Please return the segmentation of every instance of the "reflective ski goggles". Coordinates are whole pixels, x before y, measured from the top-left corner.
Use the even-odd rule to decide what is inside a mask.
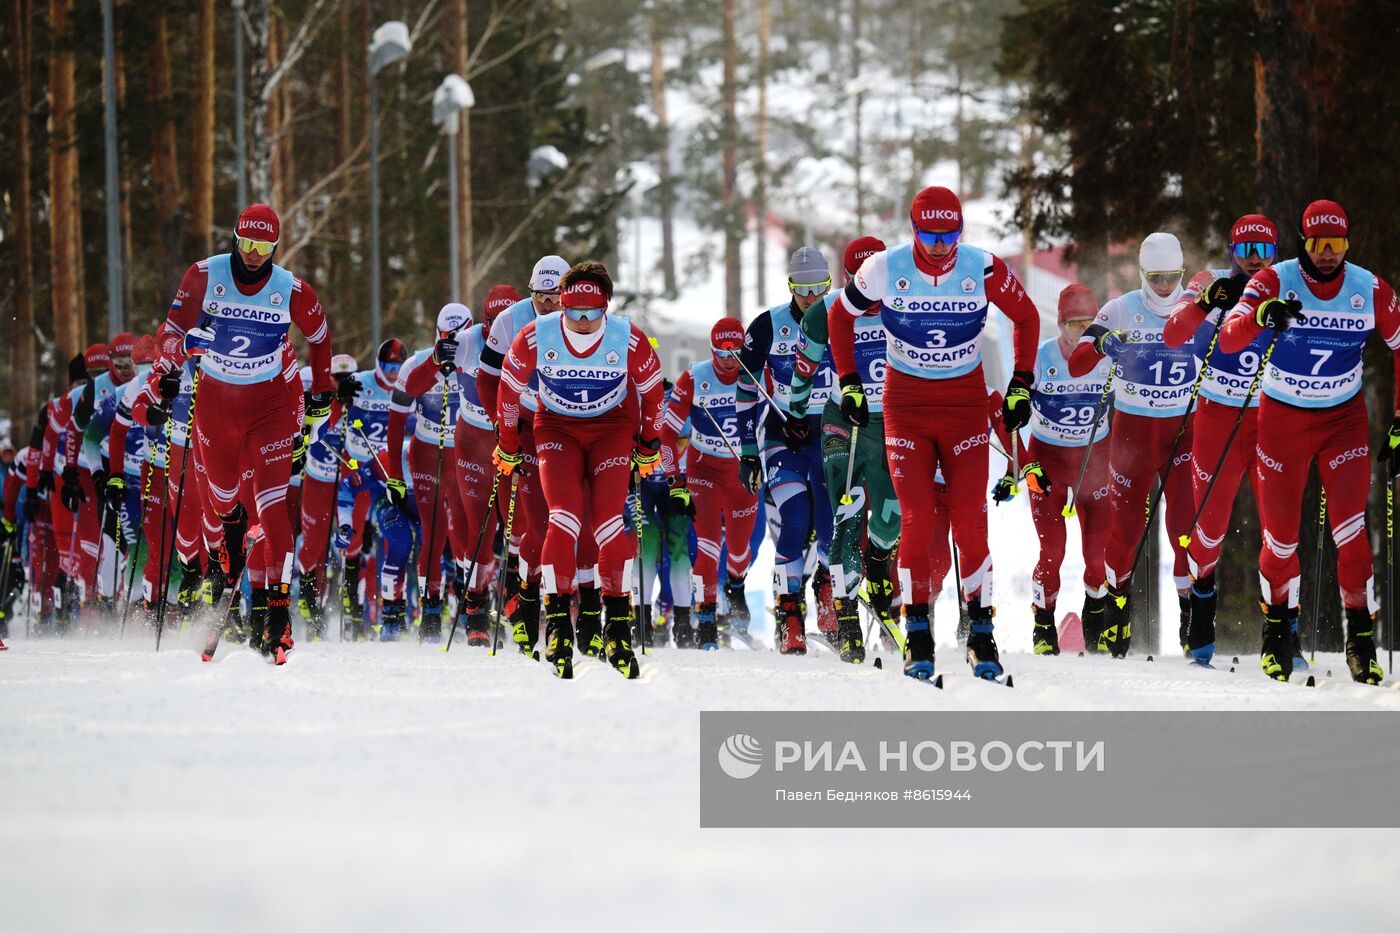
[[[385,377],[392,380],[397,378],[401,370],[402,363],[394,362],[382,362],[378,364],[380,370],[384,373]]]
[[[1304,239],[1304,249],[1310,253],[1321,253],[1329,250],[1335,254],[1341,254],[1347,252],[1349,245],[1348,237],[1308,237]]]
[[[927,247],[931,247],[935,245],[953,245],[958,242],[961,234],[961,228],[947,231],[931,231],[921,230],[915,227],[914,234],[919,243]]]
[[[535,291],[529,292],[532,298],[543,303],[551,303],[556,305],[560,303],[560,292],[556,290],[551,292]]]
[[[1262,259],[1271,260],[1275,257],[1277,249],[1276,244],[1267,242],[1241,242],[1232,244],[1232,250],[1235,257],[1242,260],[1255,256]]]
[[[737,345],[725,344],[720,346],[712,346],[712,352],[715,357],[719,359],[737,359],[739,352],[739,348]]]
[[[1153,285],[1168,283],[1175,281],[1179,281],[1184,274],[1184,268],[1182,269],[1151,272],[1143,270],[1142,274],[1147,283]]]
[[[589,322],[600,319],[606,311],[605,307],[597,308],[568,308],[564,309],[564,314],[571,320],[577,322]]]
[[[816,283],[798,283],[788,280],[789,287],[792,293],[799,296],[817,296],[826,293],[829,289],[832,281],[830,276],[820,282]]]
[[[245,237],[238,237],[236,241],[239,250],[246,253],[255,253],[261,256],[268,256],[276,247],[277,241],[265,241],[253,239]]]

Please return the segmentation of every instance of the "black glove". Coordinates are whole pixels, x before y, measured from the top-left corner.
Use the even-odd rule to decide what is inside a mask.
[[[811,436],[810,427],[805,417],[799,417],[789,414],[785,419],[783,430],[784,441],[787,447],[795,451],[804,449],[808,446]]]
[[[1030,422],[1033,393],[1032,384],[1034,376],[1031,372],[1017,371],[1012,376],[1003,400],[1002,415],[1004,426],[1009,433],[1018,430]]]
[[[17,532],[17,526],[6,519],[0,517],[0,547],[3,547],[8,541],[16,536]],[[6,594],[0,594],[1,598]]]
[[[101,494],[107,485],[108,475],[106,469],[98,469],[93,472],[92,477],[93,487],[101,499]]]
[[[1383,442],[1377,458],[1380,463],[1384,465],[1388,479],[1393,482],[1400,474],[1400,413],[1393,417],[1391,425]]]
[[[95,405],[95,382],[90,380],[86,383],[73,412],[73,422],[80,432],[85,430],[92,416]]]
[[[339,381],[335,397],[345,408],[349,408],[354,402],[361,390],[360,383],[354,375],[350,375]]]
[[[304,469],[307,456],[308,445],[307,440],[309,432],[308,428],[304,427],[294,436],[291,469],[291,476],[300,476]]]
[[[108,478],[104,486],[105,498],[109,506],[113,509],[120,509],[125,502],[126,490],[125,476],[119,474]]]
[[[683,481],[676,481],[669,489],[667,500],[668,507],[672,514],[683,516],[693,519],[695,515],[695,508],[691,494]]]
[[[146,411],[146,421],[149,426],[158,428],[164,425],[169,419],[171,415],[171,410],[168,402],[163,400],[149,405]]]
[[[1283,332],[1299,317],[1302,307],[1301,301],[1293,299],[1270,298],[1261,303],[1256,310],[1255,317],[1256,322],[1261,326],[1271,327],[1277,331]]]
[[[52,492],[55,487],[53,472],[50,470],[42,470],[39,474],[37,482],[37,488],[40,493]]]
[[[445,376],[454,370],[459,343],[455,334],[441,338],[435,343],[432,355],[433,361]]]
[[[62,475],[62,486],[60,492],[60,498],[65,508],[71,512],[77,512],[82,504],[86,501],[86,495],[81,487],[79,477],[78,468],[72,464],[64,467]]]
[[[23,503],[22,510],[26,522],[33,522],[37,517],[40,499],[36,489],[27,490]]]
[[[992,495],[993,501],[998,505],[1013,499],[1017,490],[1013,476],[1009,471],[999,479],[994,487]]]
[[[741,483],[750,494],[757,494],[762,482],[762,467],[760,459],[757,455],[746,454],[740,457],[739,470]]]
[[[157,390],[160,398],[167,402],[173,401],[179,394],[182,378],[182,369],[178,367],[172,369],[161,376],[158,381]]]
[[[858,427],[866,427],[869,421],[869,410],[862,382],[857,374],[849,374],[841,377],[840,382],[841,393],[840,406],[842,415],[851,426]]]
[[[1197,297],[1197,304],[1207,311],[1214,309],[1225,311],[1232,309],[1239,301],[1249,277],[1242,273],[1234,276],[1217,278]]]
[[[407,484],[404,479],[388,478],[385,482],[387,497],[390,503],[402,513],[410,513]]]

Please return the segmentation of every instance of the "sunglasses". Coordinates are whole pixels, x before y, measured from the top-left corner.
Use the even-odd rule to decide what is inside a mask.
[[[926,247],[931,247],[935,245],[953,245],[957,243],[961,234],[961,229],[946,231],[927,231],[914,228],[914,232],[917,240]]]
[[[1335,254],[1345,253],[1349,247],[1349,241],[1347,237],[1307,237],[1304,241],[1305,251],[1312,253],[1320,253],[1329,250]]]
[[[237,245],[240,251],[247,253],[255,253],[261,256],[268,256],[275,248],[278,242],[257,240],[245,237],[237,237]]]
[[[549,292],[537,291],[532,291],[530,294],[533,299],[543,302],[558,304],[560,301],[560,291]]]
[[[567,308],[563,311],[569,319],[578,322],[590,322],[601,318],[607,309],[603,307],[589,309],[577,308]]]
[[[1253,256],[1267,260],[1273,259],[1276,254],[1276,244],[1265,242],[1240,242],[1232,245],[1234,256],[1239,259],[1247,259]]]
[[[1153,272],[1142,271],[1142,275],[1148,283],[1153,285],[1167,283],[1173,281],[1179,281],[1184,273],[1184,269]]]
[[[800,296],[815,296],[823,294],[829,290],[832,281],[830,275],[824,280],[817,283],[797,283],[789,279],[789,287],[793,294]]]
[[[736,347],[726,345],[721,347],[716,347],[712,346],[712,352],[718,359],[734,359],[738,357],[739,351]]]

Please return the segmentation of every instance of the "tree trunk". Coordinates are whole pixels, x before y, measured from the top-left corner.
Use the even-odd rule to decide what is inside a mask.
[[[722,203],[725,246],[726,312],[740,316],[742,309],[740,249],[743,235],[742,213],[737,190],[738,142],[736,104],[737,86],[736,0],[723,0],[723,42],[724,46],[722,97]]]
[[[161,296],[156,296],[155,301],[138,306],[135,300],[135,277],[132,264],[133,250],[133,233],[131,219],[131,196],[133,164],[130,155],[130,133],[126,131],[126,91],[127,87],[122,24],[126,18],[118,14],[116,18],[117,36],[115,55],[119,149],[120,195],[120,226],[122,233],[122,260],[125,273],[122,277],[124,293],[123,303],[132,326],[139,329],[143,320],[153,320],[159,312]],[[117,6],[119,11],[123,5],[119,2]]]
[[[862,122],[863,95],[858,89],[853,98],[854,142],[852,156],[855,184],[855,217],[857,230],[865,230],[865,193],[863,175],[862,140]],[[860,0],[852,0],[851,21],[851,79],[853,83],[858,81],[860,77],[861,57],[859,48],[862,13]]]
[[[244,14],[250,37],[250,66],[246,92],[253,105],[247,119],[250,135],[247,165],[249,198],[254,202],[265,202],[270,199],[272,178],[272,139],[267,130],[269,115],[269,96],[264,93],[273,69],[269,57],[269,35],[271,23],[269,0],[248,0]]]
[[[168,40],[168,18],[157,3],[146,7],[147,103],[151,116],[152,148],[151,168],[153,189],[152,210],[159,237],[158,260],[162,301],[173,297],[185,267],[181,238],[182,221],[180,209],[179,169]]]
[[[79,270],[80,232],[74,55],[71,48],[73,0],[49,0],[50,57],[49,66],[50,131],[49,150],[50,283],[55,351],[53,386],[58,392],[66,388],[66,362],[86,347],[86,327],[81,311]]]
[[[193,114],[191,221],[196,253],[201,256],[208,256],[213,250],[215,156],[215,81],[216,15],[215,0],[200,0],[197,29],[195,83]]]
[[[674,242],[674,213],[675,197],[670,148],[670,130],[667,112],[663,35],[660,16],[654,7],[650,18],[651,38],[651,87],[654,111],[657,122],[658,144],[659,205],[661,228],[661,261],[664,292],[667,299],[674,299],[678,295]],[[760,114],[764,112],[763,85],[760,84]],[[760,237],[760,276],[762,267],[762,237]],[[760,134],[767,130],[761,119]],[[767,10],[767,0],[763,0],[763,9]],[[760,162],[763,145],[760,141]]]
[[[1312,4],[1304,0],[1254,0],[1257,23],[1254,65],[1257,124],[1256,139],[1257,151],[1256,184],[1259,207],[1284,230],[1296,229],[1302,210],[1317,190],[1318,170],[1315,102],[1312,96],[1317,28]],[[1300,597],[1305,631],[1315,602],[1320,609],[1318,645],[1331,651],[1341,646],[1341,619],[1335,548],[1326,532],[1319,535],[1320,485],[1313,469],[1304,494],[1298,552],[1302,574]],[[1320,578],[1316,573],[1318,547],[1323,547]]]
[[[767,166],[766,157],[768,130],[767,97],[767,67],[768,49],[771,30],[771,12],[769,0],[759,0],[759,21],[757,77],[758,87],[757,128],[756,137],[757,149],[754,166],[755,183],[754,192],[754,208],[756,227],[756,286],[757,302],[761,305],[767,300],[766,271],[767,220],[766,191]]]
[[[458,174],[456,213],[458,228],[458,255],[451,258],[458,266],[463,294],[451,298],[468,304],[475,291],[474,270],[472,171],[470,123],[470,110],[463,110],[459,116],[460,121],[457,143],[457,165],[451,168]],[[453,0],[453,29],[455,72],[465,78],[468,72],[469,38],[467,0]]]
[[[19,104],[16,162],[15,245],[16,273],[14,299],[15,319],[12,352],[11,410],[13,438],[20,441],[38,402],[33,303],[33,265],[31,120],[32,106],[32,0],[13,0]]]
[[[277,88],[272,93],[265,109],[263,132],[269,148],[267,202],[275,207],[286,203],[287,194],[283,189],[283,174],[281,170],[282,149],[281,132],[283,124],[282,111],[284,100],[281,88]],[[275,70],[282,56],[283,31],[281,20],[271,19],[268,27],[265,55],[268,73]]]

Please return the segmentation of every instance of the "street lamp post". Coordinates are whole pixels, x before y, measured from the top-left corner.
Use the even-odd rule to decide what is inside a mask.
[[[379,238],[377,76],[387,66],[403,59],[412,50],[408,27],[402,21],[388,21],[376,29],[368,49],[369,91],[370,170],[369,179],[370,221],[370,290],[371,340],[373,347],[377,348],[381,341],[381,291]]]
[[[460,76],[454,73],[446,76],[433,95],[433,122],[442,127],[442,131],[447,138],[449,186],[450,248],[450,266],[451,300],[460,301],[462,297],[462,284],[460,280],[460,250],[457,212],[458,188],[456,142],[460,127],[460,114],[474,106],[474,96],[468,83]]]
[[[102,13],[104,57],[104,118],[107,260],[108,313],[108,334],[115,334],[123,330],[121,245],[120,241],[117,130],[113,0],[102,0]]]

